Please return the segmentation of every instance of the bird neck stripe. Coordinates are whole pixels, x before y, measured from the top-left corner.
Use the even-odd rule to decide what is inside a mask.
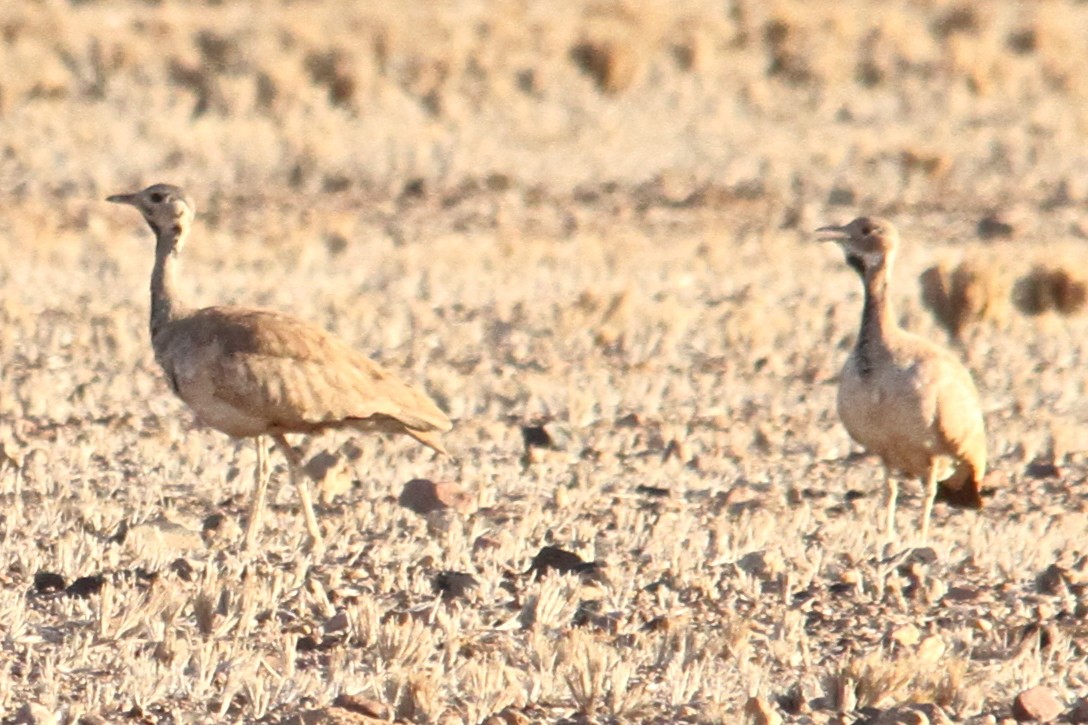
[[[150,288],[151,298],[150,320],[149,324],[152,337],[180,313],[180,306],[175,297],[175,280],[178,257],[185,230],[179,225],[175,225],[171,230],[159,230],[156,236],[156,253]]]
[[[880,268],[870,272],[865,278],[865,298],[859,334],[856,346],[856,357],[859,373],[866,375],[870,373],[874,366],[873,356],[886,338],[886,334],[890,331],[892,314],[887,298],[887,284],[886,269]]]

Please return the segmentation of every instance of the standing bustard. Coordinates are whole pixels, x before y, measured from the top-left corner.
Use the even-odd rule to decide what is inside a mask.
[[[838,413],[851,437],[869,452],[881,457],[885,469],[887,533],[893,537],[897,486],[892,469],[922,479],[925,488],[921,526],[923,543],[927,538],[933,502],[938,498],[960,507],[981,509],[980,485],[986,470],[986,435],[977,392],[969,372],[951,352],[898,326],[887,291],[898,244],[898,233],[890,221],[863,216],[844,226],[825,226],[816,231],[843,248],[847,264],[859,274],[864,285],[864,308],[856,345],[843,367],[837,402]]]
[[[245,549],[253,548],[269,479],[263,436],[270,436],[287,459],[291,477],[298,491],[309,534],[316,548],[323,544],[299,454],[285,440],[286,433],[314,433],[338,427],[406,434],[446,456],[437,434],[450,429],[450,419],[422,392],[409,386],[325,330],[285,314],[237,307],[209,307],[190,312],[174,295],[178,258],[194,219],[194,205],[179,187],[158,183],[137,193],[108,196],[107,201],[135,206],[143,215],[156,237],[155,261],[151,277],[150,333],[155,356],[173,390],[205,424],[234,437],[255,437],[257,454],[254,489],[245,536]]]

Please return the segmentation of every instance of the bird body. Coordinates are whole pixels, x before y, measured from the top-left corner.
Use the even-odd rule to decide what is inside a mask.
[[[257,438],[258,463],[246,537],[246,549],[253,546],[267,482],[262,436],[271,436],[286,457],[301,498],[309,534],[318,546],[321,538],[298,454],[285,442],[284,433],[309,434],[339,428],[407,434],[442,454],[447,454],[437,436],[452,427],[449,419],[425,394],[402,381],[324,329],[282,313],[237,307],[209,307],[190,312],[173,293],[178,260],[195,214],[193,204],[179,187],[158,183],[138,193],[109,196],[108,201],[132,205],[141,211],[156,237],[155,263],[151,275],[150,331],[153,351],[173,391],[190,407],[201,422],[236,438]]]
[[[881,350],[882,362],[871,367],[862,367],[855,352],[849,357],[842,371],[837,403],[838,414],[851,437],[869,452],[878,456],[892,469],[914,477],[925,478],[934,466],[938,482],[938,499],[965,505],[981,506],[978,484],[986,468],[985,429],[974,384],[960,363],[947,351],[918,336],[903,332],[889,349]]]
[[[450,421],[427,396],[394,377],[382,367],[326,331],[283,313],[234,307],[209,307],[194,312],[163,326],[152,339],[156,357],[176,394],[191,407],[203,423],[235,437],[248,437],[272,433],[312,433],[336,427],[410,434],[441,453],[446,453],[440,442],[428,433],[450,429]]]
[[[980,485],[986,470],[986,434],[977,391],[969,372],[951,352],[900,327],[894,317],[888,295],[888,281],[898,244],[898,233],[888,221],[864,216],[842,227],[825,227],[820,230],[842,245],[849,265],[859,273],[865,288],[865,304],[857,341],[843,368],[837,401],[837,411],[850,436],[865,449],[883,460],[887,493],[886,526],[889,534],[894,533],[894,514],[897,486],[891,472],[895,471],[922,479],[926,488],[921,526],[922,540],[926,539],[933,500],[943,500],[960,507],[981,508]]]

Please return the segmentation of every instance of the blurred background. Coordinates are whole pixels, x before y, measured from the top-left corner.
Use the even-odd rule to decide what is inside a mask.
[[[8,203],[34,196],[87,196],[167,179],[198,189],[203,200],[221,194],[272,196],[334,194],[377,199],[441,197],[448,207],[483,192],[509,201],[486,212],[519,224],[519,205],[557,201],[604,205],[609,212],[660,204],[712,207],[757,199],[770,202],[775,221],[791,227],[822,207],[1003,209],[1011,205],[1059,207],[1088,200],[1085,134],[1088,123],[1088,4],[1071,0],[1026,3],[913,0],[865,2],[641,0],[568,3],[517,0],[372,3],[343,0],[164,2],[39,1],[0,7],[0,191]]]

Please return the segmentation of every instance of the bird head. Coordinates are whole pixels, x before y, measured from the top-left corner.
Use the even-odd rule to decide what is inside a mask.
[[[898,243],[898,234],[892,223],[884,219],[875,217],[860,217],[842,226],[825,226],[816,230],[822,241],[835,241],[843,250],[847,263],[864,277],[875,270],[887,267],[894,256]]]
[[[189,227],[195,215],[195,207],[181,188],[167,184],[154,184],[141,191],[133,193],[110,195],[106,200],[110,202],[131,205],[138,209],[157,236],[164,231],[172,231],[175,236],[181,236]]]

